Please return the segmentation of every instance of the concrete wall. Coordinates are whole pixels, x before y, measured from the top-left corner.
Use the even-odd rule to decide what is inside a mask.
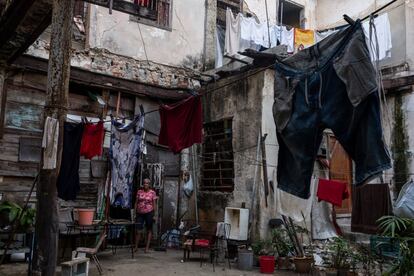
[[[411,46],[414,41],[414,31],[410,28],[405,27],[414,25],[414,13],[413,11],[414,3],[405,4],[404,1],[400,0],[385,9],[384,12],[387,12],[389,17],[392,36],[392,43],[393,47],[391,51],[391,58],[384,59],[381,63],[382,66],[396,66],[408,61],[411,66],[414,55],[414,51]],[[324,29],[346,24],[343,17],[344,12],[352,18],[362,18],[368,15],[372,12],[388,3],[388,0],[368,0],[364,1],[352,0],[339,0],[335,1],[325,0],[318,0],[315,13],[316,19],[316,29]]]
[[[89,41],[90,47],[104,48],[116,54],[123,55],[141,60],[146,60],[144,48],[144,42],[146,49],[148,59],[152,61],[164,64],[185,66],[190,68],[197,67],[201,67],[204,44],[205,15],[205,0],[177,0],[172,2],[172,23],[171,30],[167,30],[142,24],[140,24],[143,40],[142,40],[137,22],[131,20],[130,15],[115,11],[109,16],[107,8],[91,5],[90,12],[90,18]]]
[[[230,193],[214,192],[199,192],[199,200],[200,220],[219,221],[223,221],[225,207],[241,207],[244,202],[247,208],[254,212],[253,230],[255,238],[263,237],[266,233],[267,222],[270,217],[268,210],[272,210],[271,207],[265,208],[263,196],[261,176],[262,167],[256,161],[256,157],[257,141],[261,126],[262,102],[262,92],[264,88],[264,73],[262,72],[249,77],[243,74],[220,81],[207,88],[222,87],[221,89],[208,93],[204,98],[209,109],[205,109],[205,121],[208,122],[219,120],[225,118],[233,118],[233,140],[234,162],[234,191]],[[252,199],[255,170],[257,166],[257,175],[256,184],[258,188],[256,193],[257,197],[255,206],[252,207]],[[226,83],[233,83],[223,87]]]

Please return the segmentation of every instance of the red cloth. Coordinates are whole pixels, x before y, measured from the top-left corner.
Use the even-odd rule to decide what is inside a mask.
[[[149,4],[149,0],[134,0],[135,5],[136,4],[139,4],[141,6],[148,6]]]
[[[85,124],[81,144],[80,155],[86,157],[87,159],[91,159],[95,156],[100,156],[102,153],[102,147],[104,135],[104,128],[103,121],[101,121],[96,124],[89,123]]]
[[[350,196],[347,187],[347,183],[338,181],[322,179],[319,179],[318,189],[317,192],[317,196],[320,202],[322,200],[333,204],[340,207],[342,206],[342,201]]]
[[[194,244],[195,246],[204,247],[208,247],[210,242],[208,241],[210,240],[202,239],[196,239]]]
[[[202,124],[203,120],[201,100],[199,96],[192,96],[178,103],[171,105],[160,105],[160,111],[161,128],[159,136],[159,144],[168,146],[174,153],[179,153],[182,149],[190,147],[195,143],[202,143]]]

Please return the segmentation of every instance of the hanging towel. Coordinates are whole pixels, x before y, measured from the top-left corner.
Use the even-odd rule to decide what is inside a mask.
[[[80,155],[85,157],[88,159],[92,159],[94,156],[98,156],[102,155],[102,147],[104,135],[104,128],[103,121],[101,121],[96,124],[88,123],[85,125],[81,144]]]
[[[329,180],[321,179],[320,178],[318,186],[317,195],[319,201],[325,201],[333,204],[339,207],[343,206],[342,205],[342,201],[350,196],[347,187],[347,183],[333,180]]]
[[[287,26],[282,26],[281,29],[280,39],[281,45],[286,45],[287,47],[287,52],[289,53],[293,53],[295,48],[294,47],[294,28],[292,28],[289,30],[285,27]]]
[[[46,117],[45,123],[42,144],[42,148],[44,149],[43,154],[43,169],[55,169],[57,160],[57,149],[59,133],[59,122],[56,118]]]
[[[65,122],[64,127],[63,147],[62,154],[62,158],[57,184],[58,195],[61,199],[66,200],[75,200],[78,193],[80,189],[79,180],[79,174],[80,152],[81,143],[84,127],[84,123],[78,124]]]
[[[240,39],[240,14],[238,14],[235,19],[232,12],[229,8],[226,11],[226,25],[225,42],[225,46],[224,53],[231,56],[236,55],[238,52],[240,47],[239,43]]]
[[[294,43],[295,51],[299,51],[311,46],[315,44],[315,35],[313,30],[307,30],[295,28],[294,33]]]
[[[217,25],[216,30],[216,51],[215,68],[218,68],[223,66],[223,58],[224,50],[223,52],[224,46],[225,36],[225,32],[221,26]]]
[[[159,144],[168,146],[174,153],[179,153],[183,149],[192,146],[193,144],[202,142],[202,124],[203,120],[201,100],[199,96],[192,96],[178,103],[171,105],[160,105],[160,112],[161,128],[159,136]]]
[[[135,172],[138,164],[142,146],[141,145],[141,141],[144,133],[143,129],[144,123],[144,116],[137,116],[130,124],[123,124],[116,121],[112,120],[110,156],[112,172],[111,199],[111,205],[117,200],[123,208],[131,208],[132,191]]]
[[[378,229],[377,220],[383,216],[392,214],[392,207],[389,188],[387,184],[366,184],[353,190],[353,201],[352,208],[351,229],[352,232],[359,232],[369,234],[376,234]]]
[[[390,26],[389,18],[387,13],[378,16],[374,20],[375,30],[373,29],[370,38],[370,20],[366,21],[362,24],[364,31],[366,40],[370,53],[372,62],[373,61],[377,60],[376,53],[376,47],[377,45],[375,36],[375,32],[376,29],[376,35],[378,39],[378,60],[382,60],[382,59],[391,57],[392,41]]]

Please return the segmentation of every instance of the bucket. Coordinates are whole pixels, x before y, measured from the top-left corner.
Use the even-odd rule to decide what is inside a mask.
[[[274,256],[260,256],[259,260],[260,264],[260,273],[270,274],[274,273],[275,265],[275,260]]]
[[[78,221],[79,225],[92,225],[95,211],[94,209],[77,209],[78,217]]]
[[[238,268],[241,270],[252,270],[253,266],[253,253],[252,251],[248,251],[244,250],[246,251],[239,251],[238,254]]]

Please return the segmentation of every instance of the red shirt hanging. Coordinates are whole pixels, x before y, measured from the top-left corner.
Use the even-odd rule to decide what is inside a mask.
[[[179,153],[182,149],[190,147],[195,143],[202,143],[202,126],[203,118],[202,113],[201,98],[198,96],[192,96],[178,103],[171,105],[160,105],[160,111],[161,128],[159,136],[159,144],[168,146],[174,153]]]
[[[102,147],[104,135],[104,128],[103,121],[101,121],[96,124],[89,123],[85,124],[80,151],[80,155],[86,157],[87,159],[91,159],[95,156],[99,156],[102,155]]]
[[[319,182],[317,192],[317,196],[320,202],[322,200],[333,204],[340,207],[342,206],[342,201],[347,198],[349,197],[348,189],[347,188],[347,184],[344,182],[323,179],[319,179]]]

